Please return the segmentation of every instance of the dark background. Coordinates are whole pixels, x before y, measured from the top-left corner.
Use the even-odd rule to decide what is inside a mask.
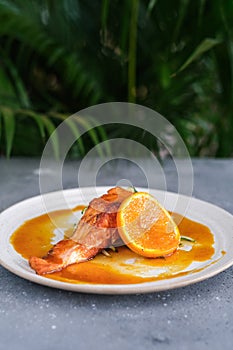
[[[116,101],[127,101],[144,105],[159,112],[174,124],[184,139],[192,156],[231,157],[233,153],[233,122],[232,118],[233,94],[233,0],[223,0],[99,0],[0,0],[0,156],[39,156],[49,136],[60,122],[73,113],[95,104]],[[82,144],[75,145],[70,155],[74,157],[81,157],[96,143],[106,138],[127,136],[130,132],[125,128],[110,127],[94,130],[92,136],[88,134],[84,136]],[[148,140],[144,133],[133,130],[130,135],[145,144],[152,150],[156,149],[155,140]],[[85,119],[79,122],[85,124]]]

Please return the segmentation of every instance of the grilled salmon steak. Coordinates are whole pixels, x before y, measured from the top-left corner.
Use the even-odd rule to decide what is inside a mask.
[[[103,249],[112,246],[119,245],[121,241],[117,227],[117,211],[124,199],[130,196],[133,192],[122,189],[119,186],[111,189],[105,194],[98,198],[93,199],[80,220],[74,233],[71,238],[62,240],[52,247],[45,257],[41,258],[33,256],[29,260],[30,266],[40,275],[46,274],[61,270],[71,264],[84,262],[93,258]]]

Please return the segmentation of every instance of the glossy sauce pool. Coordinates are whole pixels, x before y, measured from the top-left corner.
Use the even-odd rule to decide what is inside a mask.
[[[182,241],[181,245],[177,251],[169,257],[152,259],[142,257],[131,251],[126,246],[118,247],[116,252],[111,252],[111,257],[107,257],[101,254],[97,255],[93,260],[83,263],[71,265],[59,272],[45,275],[45,277],[71,283],[119,284],[130,284],[147,282],[171,278],[185,275],[199,271],[206,267],[206,263],[214,254],[214,237],[210,230],[207,226],[191,220],[187,218],[184,218],[178,225],[181,235],[193,238],[196,241],[193,243]],[[16,251],[27,260],[31,256],[43,257],[52,246],[53,239],[55,238],[56,227],[52,222],[48,214],[45,214],[27,221],[15,231],[11,237],[11,243]],[[65,237],[71,236],[74,228],[69,219],[71,215],[70,211],[62,210],[52,213],[60,227],[65,227]],[[179,214],[173,213],[172,216],[176,222],[180,217]],[[84,206],[77,206],[74,211],[82,210]]]

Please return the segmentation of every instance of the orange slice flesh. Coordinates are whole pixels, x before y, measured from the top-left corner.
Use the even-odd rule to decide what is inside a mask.
[[[117,222],[119,234],[126,245],[133,251],[143,256],[151,258],[170,256],[178,247],[180,242],[180,234],[177,226],[170,215],[153,196],[145,192],[138,192],[133,194],[123,201],[117,214]]]

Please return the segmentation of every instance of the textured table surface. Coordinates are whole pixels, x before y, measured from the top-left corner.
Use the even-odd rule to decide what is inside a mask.
[[[233,267],[214,277],[200,283],[182,288],[164,292],[140,295],[118,296],[90,295],[63,291],[37,285],[20,278],[0,267],[0,349],[35,349],[122,349],[183,349],[232,349],[233,339]],[[199,160],[193,159],[194,173],[194,196],[213,203],[233,213],[233,160],[215,160],[207,159]],[[39,161],[34,159],[22,159],[0,160],[0,211],[21,200],[39,194],[38,175]],[[131,164],[125,164],[114,170],[110,178],[111,168],[99,176],[98,184],[107,185],[114,185],[118,179],[130,177],[131,181],[140,186],[144,186],[144,179],[137,173]],[[70,163],[65,166],[64,173],[64,187],[69,188],[76,186],[74,175],[76,167],[74,163]],[[173,186],[173,170],[169,163],[165,165],[165,171],[170,182],[170,190]]]

